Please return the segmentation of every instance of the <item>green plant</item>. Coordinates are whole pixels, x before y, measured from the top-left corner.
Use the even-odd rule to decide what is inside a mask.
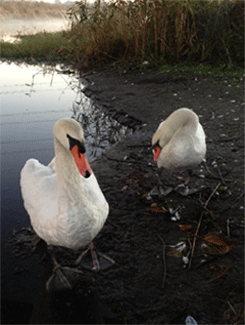
[[[30,58],[38,60],[46,60],[51,61],[63,58],[62,53],[63,49],[68,47],[69,45],[64,37],[62,32],[50,33],[43,32],[34,35],[20,36],[20,42],[13,44],[5,42],[1,42],[1,56],[10,59],[17,59],[22,58],[26,59]]]

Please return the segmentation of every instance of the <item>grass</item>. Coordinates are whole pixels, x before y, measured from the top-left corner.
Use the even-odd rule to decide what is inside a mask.
[[[211,65],[207,63],[206,64],[190,65],[183,64],[171,65],[167,64],[163,65],[160,67],[160,71],[165,72],[163,73],[170,72],[172,76],[173,75],[177,73],[179,77],[180,73],[187,73],[199,75],[211,75],[221,79],[227,79],[231,81],[233,80],[235,82],[240,82],[244,80],[244,71],[243,67],[235,66],[230,66],[226,64]]]
[[[20,36],[20,42],[15,43],[1,42],[1,57],[11,60],[19,59],[23,59],[26,61],[34,60],[37,61],[47,61],[51,63],[58,60],[66,60],[62,53],[62,49],[68,47],[68,42],[63,36],[63,32],[50,33],[43,32],[33,35]]]
[[[132,64],[143,67],[142,62],[148,61],[150,65],[161,65],[163,70],[177,65],[179,68],[207,74],[211,71],[217,75],[228,74],[234,74],[234,66],[244,67],[244,2],[239,0],[222,0],[218,1],[208,0],[114,0],[107,4],[101,0],[96,0],[93,5],[88,7],[85,1],[79,1],[68,10],[68,16],[72,24],[69,31],[58,33],[40,33],[32,37],[28,36],[21,37],[21,43],[13,44],[1,43],[1,53],[4,58],[30,58],[38,60],[46,59],[51,60],[61,59],[71,63],[79,69],[92,68],[108,63]]]

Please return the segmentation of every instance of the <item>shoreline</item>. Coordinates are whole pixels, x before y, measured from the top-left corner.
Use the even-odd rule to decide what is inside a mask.
[[[135,132],[114,144],[99,157],[91,162],[91,166],[110,207],[110,213],[104,227],[95,239],[96,247],[116,261],[116,265],[110,269],[95,273],[86,271],[75,289],[55,296],[55,305],[45,291],[41,294],[41,307],[39,300],[31,313],[39,312],[39,317],[46,320],[56,316],[60,323],[72,323],[70,317],[77,320],[79,315],[82,324],[81,305],[76,303],[84,296],[80,289],[88,286],[88,292],[95,293],[96,306],[102,315],[101,323],[126,324],[185,324],[186,317],[190,315],[200,324],[236,323],[244,317],[239,308],[243,301],[243,276],[244,270],[243,259],[244,253],[242,244],[244,240],[243,202],[243,160],[244,146],[242,134],[244,100],[243,98],[243,82],[233,84],[226,80],[220,80],[211,76],[189,75],[176,76],[156,70],[121,72],[106,68],[86,74],[88,85],[84,91],[104,113],[113,115],[126,124],[134,126]],[[191,186],[196,186],[201,189],[196,195],[183,196],[174,192],[164,197],[158,196],[147,198],[148,193],[158,184],[158,170],[153,161],[151,143],[151,137],[161,120],[165,119],[173,110],[183,106],[191,108],[198,114],[207,136],[207,152],[206,163],[213,176],[202,165],[197,168],[191,180]],[[229,220],[230,238],[240,241],[240,245],[234,245],[227,254],[209,255],[205,262],[201,263],[203,257],[201,249],[202,239],[212,231],[221,232],[227,237],[227,220]],[[203,208],[209,197],[211,198],[200,225],[191,269],[186,268],[182,260],[182,256],[173,255],[170,246],[184,241],[188,250],[193,241]],[[180,182],[179,177],[184,177],[183,173],[172,173],[165,171],[164,178],[165,183]],[[180,220],[174,221],[171,216],[170,209],[179,211]],[[230,313],[229,303],[237,313],[235,321]],[[47,278],[47,264],[50,270],[50,263],[41,261]],[[191,227],[188,233],[181,230],[181,224]],[[40,267],[40,256],[34,267]],[[216,195],[210,196],[218,185]],[[227,272],[222,269],[223,265],[227,266]],[[109,307],[110,314],[104,307]],[[27,273],[23,269],[22,276]],[[13,312],[10,303],[9,310]]]
[[[40,32],[49,32],[49,33],[58,31],[67,30],[69,26],[67,19],[55,18],[45,18],[41,20],[31,18],[29,19],[12,19],[6,20],[2,23],[2,27],[0,35],[0,40],[5,42],[9,42],[18,41],[18,36],[30,35],[34,35]]]

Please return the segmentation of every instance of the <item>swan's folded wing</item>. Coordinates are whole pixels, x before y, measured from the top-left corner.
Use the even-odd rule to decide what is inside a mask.
[[[32,224],[36,222],[41,222],[45,223],[44,218],[48,220],[57,214],[57,182],[56,175],[53,170],[49,167],[41,164],[37,160],[33,159],[29,159],[26,163],[21,172],[20,184],[21,186],[21,191],[24,202],[24,205],[31,219]],[[43,220],[38,221],[41,217]]]

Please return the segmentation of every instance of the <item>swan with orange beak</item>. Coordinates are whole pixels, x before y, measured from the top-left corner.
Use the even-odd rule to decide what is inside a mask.
[[[186,186],[189,181],[191,169],[197,166],[204,160],[206,152],[206,147],[205,134],[202,126],[199,122],[198,116],[191,110],[187,108],[180,108],[172,113],[166,120],[161,123],[152,138],[153,156],[154,160],[159,168],[163,167],[173,171],[177,171],[188,170],[188,177],[185,183]]]
[[[78,122],[73,119],[67,118],[63,118],[55,123],[53,131],[54,139],[55,157],[48,166],[44,166],[38,161],[34,159],[29,159],[26,163],[21,172],[21,178],[20,182],[22,195],[24,201],[24,205],[30,217],[31,224],[37,235],[45,241],[48,245],[61,246],[76,250],[88,245],[101,230],[108,216],[109,210],[108,204],[101,190],[94,174],[87,160],[85,147],[83,130]],[[98,260],[94,260],[94,268],[98,270],[99,266]],[[92,256],[96,256],[91,243],[89,247],[92,251]],[[53,257],[52,257],[57,269],[61,269]]]

